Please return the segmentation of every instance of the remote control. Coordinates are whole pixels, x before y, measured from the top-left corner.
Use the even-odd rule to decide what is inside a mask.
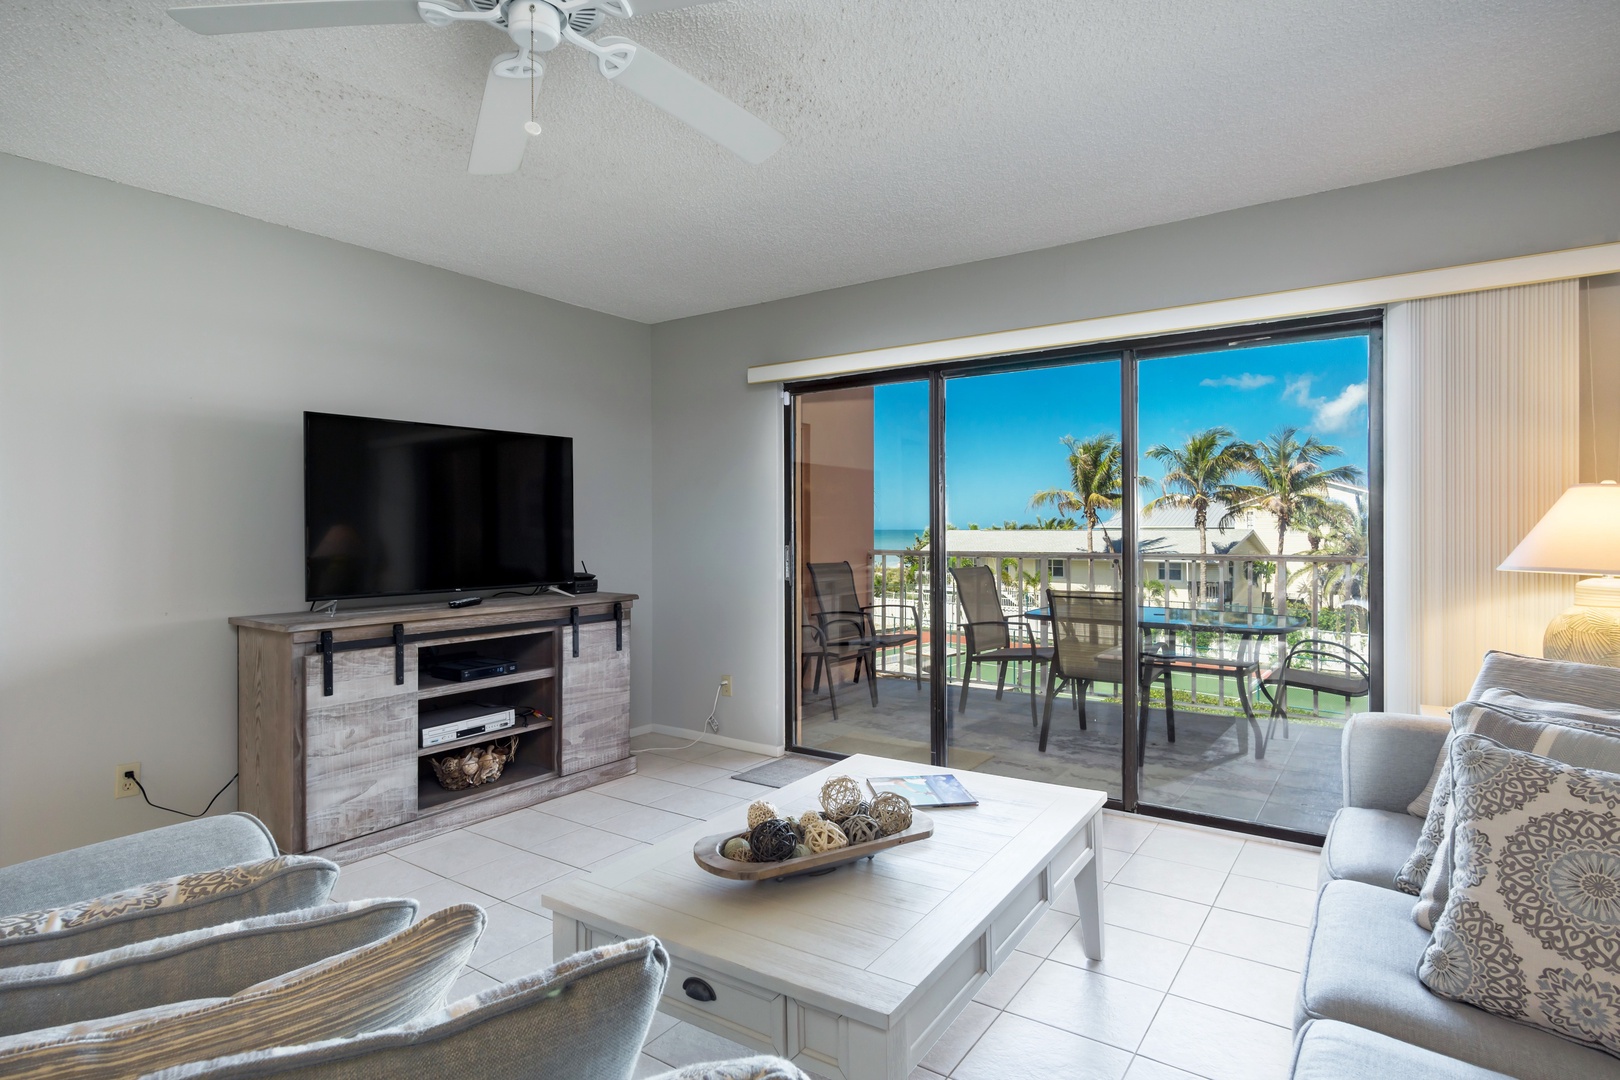
[[[453,609],[476,606],[482,603],[482,597],[474,596],[453,600],[448,602],[448,606]]]

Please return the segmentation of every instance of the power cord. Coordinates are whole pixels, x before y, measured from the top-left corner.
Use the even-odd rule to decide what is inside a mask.
[[[194,814],[157,804],[152,801],[141,783],[132,770],[125,770],[123,777],[134,783],[146,803],[154,808],[174,813],[187,818],[199,818],[205,816],[214,803],[231,785],[237,781],[239,774],[233,775],[209,801],[201,813]]]
[[[706,731],[718,734],[718,726],[716,719],[719,698],[723,685],[718,683],[711,712],[704,725]],[[657,751],[679,750],[687,748],[702,740],[702,735],[678,746],[667,747],[659,746],[645,746],[634,748],[638,750]]]

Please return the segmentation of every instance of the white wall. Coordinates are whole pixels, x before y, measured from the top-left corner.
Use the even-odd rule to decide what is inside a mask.
[[[0,155],[0,774],[0,864],[176,820],[133,799],[112,799],[114,767],[137,759],[155,799],[196,811],[236,768],[235,647],[227,616],[302,607],[301,412],[312,409],[572,435],[576,440],[577,547],[607,588],[651,594],[649,328],[406,261],[24,160]],[[638,607],[633,679],[638,721],[652,702],[651,596]]]
[[[745,369],[752,365],[1227,298],[1620,240],[1620,133],[1569,144],[1000,259],[954,267],[658,325],[653,335],[655,581],[660,605],[653,625],[655,685],[676,711],[660,710],[660,722],[689,724],[694,702],[706,709],[715,674],[736,675],[736,698],[721,705],[722,733],[741,739],[779,745],[783,735],[782,434],[778,389],[745,385]]]

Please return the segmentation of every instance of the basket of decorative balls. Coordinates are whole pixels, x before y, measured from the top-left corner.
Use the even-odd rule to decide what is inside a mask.
[[[828,871],[899,845],[927,838],[934,831],[931,818],[913,810],[906,797],[887,792],[866,800],[860,783],[847,775],[828,779],[820,791],[820,810],[808,809],[797,815],[783,812],[766,799],[755,800],[747,809],[747,830],[706,836],[694,846],[694,860],[709,873],[737,880],[773,880]]]

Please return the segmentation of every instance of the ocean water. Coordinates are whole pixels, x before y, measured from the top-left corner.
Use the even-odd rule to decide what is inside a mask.
[[[897,550],[906,549],[915,544],[917,537],[925,530],[926,526],[919,526],[913,529],[878,529],[874,531],[874,548],[886,550]]]

